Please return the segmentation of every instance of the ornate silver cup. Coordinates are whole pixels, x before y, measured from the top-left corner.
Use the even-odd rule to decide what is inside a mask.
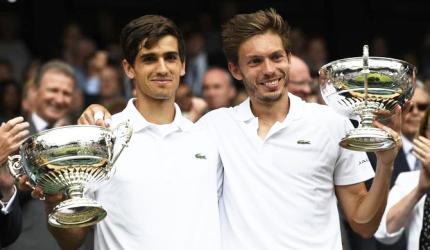
[[[415,88],[416,72],[416,68],[412,65],[406,62],[396,59],[376,57],[369,57],[367,44],[363,50],[363,57],[348,58],[335,61],[323,66],[319,71],[320,77],[320,86],[322,95],[327,105],[352,119],[360,118],[361,121],[357,129],[350,130],[340,143],[341,146],[352,150],[372,152],[390,149],[395,146],[394,140],[390,134],[383,130],[372,126],[372,122],[375,116],[374,112],[379,110],[392,111],[394,107],[398,104],[402,107],[406,101],[412,97]]]
[[[56,128],[40,132],[27,138],[20,148],[20,154],[10,157],[8,163],[9,170],[14,177],[18,178],[23,175],[27,175],[32,186],[40,186],[45,194],[52,194],[62,192],[66,193],[67,199],[57,205],[48,217],[48,221],[51,225],[64,228],[81,227],[95,224],[104,218],[107,213],[97,202],[83,195],[88,188],[110,178],[114,171],[113,166],[118,157],[131,138],[132,129],[128,122],[119,125],[113,130],[102,127],[90,125],[75,125]]]

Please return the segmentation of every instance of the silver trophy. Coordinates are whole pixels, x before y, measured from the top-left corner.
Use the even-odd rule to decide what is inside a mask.
[[[325,65],[319,70],[320,78],[320,85],[322,96],[327,105],[352,119],[356,119],[361,121],[358,128],[349,131],[345,137],[341,140],[340,145],[345,148],[358,151],[372,152],[386,150],[395,146],[395,142],[391,135],[384,130],[372,126],[372,122],[375,117],[375,111],[387,111],[392,112],[394,108],[398,103],[402,108],[406,101],[412,97],[415,88],[416,72],[416,68],[412,65],[408,63],[397,59],[377,57],[369,57],[368,47],[366,44],[363,49],[363,57],[349,58],[338,60]]]
[[[8,166],[10,172],[16,178],[25,175],[29,176],[30,185],[42,187],[44,194],[50,194],[65,192],[67,199],[58,204],[48,216],[48,221],[51,225],[63,228],[82,227],[95,224],[104,218],[107,214],[100,204],[93,200],[84,196],[84,194],[88,188],[96,188],[101,181],[109,179],[114,171],[113,165],[130,139],[132,132],[131,125],[127,122],[119,125],[113,130],[102,127],[90,125],[78,125],[66,126],[43,131],[27,138],[20,147],[19,154],[9,157]]]

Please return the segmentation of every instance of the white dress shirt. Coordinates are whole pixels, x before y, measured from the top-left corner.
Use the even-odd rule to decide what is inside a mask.
[[[402,228],[396,232],[388,233],[386,227],[386,219],[388,211],[417,186],[419,178],[420,171],[402,172],[397,178],[395,184],[390,191],[388,198],[387,205],[380,225],[375,235],[376,239],[386,244],[393,244],[399,240],[403,232],[405,231],[407,238],[407,250],[414,250],[419,249],[419,239],[421,231],[423,218],[424,203],[426,196],[423,196],[416,204],[411,214],[409,222],[406,227]]]
[[[16,196],[17,192],[17,190],[15,186],[13,186],[14,188],[14,192],[11,198],[7,201],[0,201],[0,212],[6,215],[7,214],[11,212],[11,210],[12,204]]]

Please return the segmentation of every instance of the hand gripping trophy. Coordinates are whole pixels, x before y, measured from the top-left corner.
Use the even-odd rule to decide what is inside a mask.
[[[84,196],[87,188],[111,177],[114,171],[113,165],[130,139],[132,134],[131,125],[127,122],[118,125],[114,130],[102,127],[90,125],[75,125],[60,127],[40,132],[27,138],[20,147],[19,154],[9,158],[8,165],[9,170],[14,177],[18,178],[23,175],[27,175],[32,186],[40,186],[45,194],[51,194],[61,192],[65,192],[68,198],[56,206],[48,218],[48,222],[53,226],[65,228],[89,226],[95,224],[104,218],[107,214],[100,204],[93,200]]]
[[[375,116],[374,111],[391,111],[398,104],[402,107],[412,96],[415,88],[416,72],[416,68],[412,65],[408,63],[397,59],[377,57],[369,57],[368,47],[366,44],[363,49],[363,57],[348,58],[335,61],[325,65],[319,70],[320,78],[320,86],[322,95],[327,105],[352,119],[359,117],[361,121],[358,128],[349,131],[345,137],[341,140],[340,145],[345,148],[358,151],[374,152],[389,149],[395,146],[395,142],[391,135],[383,130],[372,126],[372,122]]]

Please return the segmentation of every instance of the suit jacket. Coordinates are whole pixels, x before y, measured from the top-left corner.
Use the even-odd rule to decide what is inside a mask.
[[[403,148],[400,148],[395,160],[393,168],[393,171],[390,184],[390,188],[393,186],[397,178],[400,173],[410,171],[410,167],[406,159],[406,155],[405,154]],[[402,250],[407,249],[407,240],[405,234],[403,234],[400,240],[394,244],[390,245],[386,245],[377,241],[376,242],[376,249],[381,250]],[[376,158],[375,154],[369,152],[368,156],[371,163],[374,169],[376,169]]]
[[[0,248],[7,246],[14,242],[18,237],[21,231],[22,225],[22,218],[21,209],[19,205],[18,199],[15,198],[12,204],[12,208],[11,212],[6,215],[0,212]]]

